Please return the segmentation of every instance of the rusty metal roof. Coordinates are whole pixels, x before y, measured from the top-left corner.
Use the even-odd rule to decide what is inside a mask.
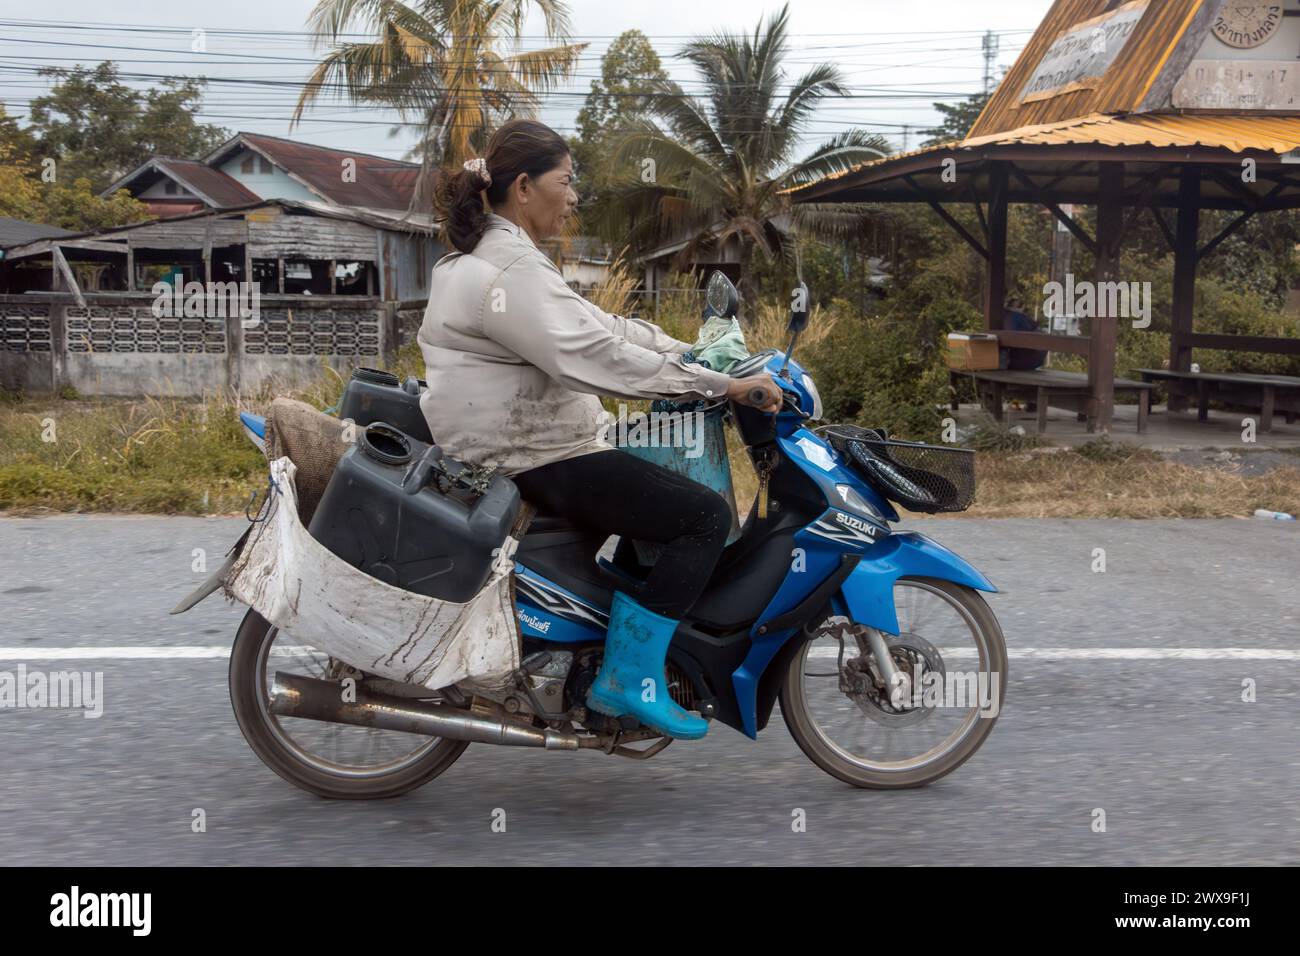
[[[157,168],[169,175],[196,195],[206,200],[216,208],[227,208],[259,201],[259,197],[236,180],[223,172],[198,161],[159,157],[154,161]]]
[[[1009,131],[940,144],[870,161],[785,192],[795,201],[957,201],[962,191],[945,188],[941,165],[950,158],[962,167],[994,159],[1012,160],[1025,170],[1054,176],[1061,185],[1059,201],[1086,201],[1084,181],[1095,178],[1096,162],[1125,160],[1130,174],[1155,179],[1157,166],[1167,166],[1167,176],[1176,176],[1178,165],[1190,161],[1235,166],[1248,154],[1264,166],[1285,164],[1284,154],[1300,149],[1300,117],[1227,115],[1153,114],[1113,116],[1095,114],[1061,122],[1033,125]]]
[[[1057,122],[1027,126],[1001,133],[969,137],[958,144],[961,149],[993,144],[1093,144],[1107,146],[1125,146],[1136,145],[1221,148],[1237,153],[1253,150],[1282,154],[1300,147],[1300,116],[1272,116],[1165,114],[1148,113],[1118,116],[1098,114]]]
[[[223,172],[198,161],[165,157],[153,157],[115,182],[99,194],[106,198],[122,188],[137,196],[164,177],[171,179],[214,208],[220,209],[244,205],[259,201],[260,197]],[[162,200],[161,204],[166,205],[170,200]],[[172,204],[181,202],[178,197]]]
[[[1170,88],[1203,40],[1221,0],[1149,0],[1117,5],[1111,0],[1056,0],[967,135],[980,136],[1102,113],[1129,113],[1167,108]],[[1106,22],[1105,18],[1121,15],[1126,8],[1140,15],[1113,60],[1099,75],[1063,85],[1053,94],[1026,97],[1026,87],[1053,44],[1071,34]]]
[[[396,210],[409,208],[420,169],[417,164],[346,150],[323,147],[260,134],[240,133],[236,139],[299,179],[310,189],[328,201],[347,206]],[[355,162],[355,181],[343,181],[344,160]],[[231,144],[219,148],[218,153],[227,153]]]

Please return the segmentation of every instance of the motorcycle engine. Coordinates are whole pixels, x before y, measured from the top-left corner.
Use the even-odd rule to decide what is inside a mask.
[[[535,650],[527,655],[521,663],[518,682],[514,688],[490,697],[512,714],[537,717],[548,722],[575,719],[574,710],[585,707],[587,693],[597,676],[603,659],[603,645],[589,645],[575,650]],[[666,668],[667,686],[672,699],[686,710],[699,710],[699,703],[691,682],[676,664],[670,661]],[[610,724],[607,729],[614,729],[618,721],[595,713],[585,712],[581,719],[585,726]]]

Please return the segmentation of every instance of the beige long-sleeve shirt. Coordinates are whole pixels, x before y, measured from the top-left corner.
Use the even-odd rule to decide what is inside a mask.
[[[495,214],[472,254],[453,253],[440,260],[433,269],[428,306],[417,338],[425,361],[428,387],[420,402],[434,438],[449,456],[473,465],[494,465],[509,474],[612,447],[603,437],[608,423],[597,395],[631,398],[721,398],[731,381],[727,375],[682,362],[680,355],[691,347],[647,322],[606,313],[567,287],[556,265],[534,245],[523,229]]]

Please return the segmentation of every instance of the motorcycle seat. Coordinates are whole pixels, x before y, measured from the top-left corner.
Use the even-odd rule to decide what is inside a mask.
[[[692,623],[722,632],[748,626],[758,617],[787,574],[794,534],[803,522],[792,515],[779,520],[752,548],[744,547],[743,537],[724,557],[708,586],[687,616]],[[550,515],[539,527],[537,516],[515,556],[530,569],[605,611],[610,607],[614,590],[626,588],[626,581],[598,564],[597,554],[607,538]]]
[[[581,530],[570,519],[561,516],[538,513],[533,516],[525,534],[539,534],[576,531]]]

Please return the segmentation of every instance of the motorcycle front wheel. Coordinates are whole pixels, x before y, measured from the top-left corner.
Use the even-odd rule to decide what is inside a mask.
[[[293,643],[253,610],[248,611],[239,627],[230,659],[229,686],[234,713],[244,738],[263,763],[293,785],[319,796],[334,799],[378,799],[399,796],[424,785],[447,769],[466,749],[468,742],[365,727],[278,716],[270,712],[271,687],[276,670],[317,678],[342,680],[343,669],[327,655],[311,647]]]
[[[865,789],[902,789],[924,786],[954,771],[977,751],[992,730],[1006,691],[1007,655],[1002,631],[990,608],[976,591],[943,580],[898,579],[893,590],[900,634],[881,634],[896,674],[904,677],[891,693],[871,648],[872,631],[841,619],[829,618],[790,660],[780,695],[781,713],[796,743],[815,764],[840,780]]]

